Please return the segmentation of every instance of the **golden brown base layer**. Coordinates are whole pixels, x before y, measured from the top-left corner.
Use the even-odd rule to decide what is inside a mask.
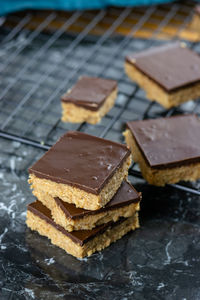
[[[41,197],[41,201],[47,208],[51,210],[51,213],[53,218],[55,222],[64,228],[69,232],[77,230],[90,230],[95,227],[109,222],[111,221],[115,222],[121,217],[127,218],[133,216],[140,208],[140,203],[133,203],[126,206],[99,213],[94,215],[87,215],[81,218],[76,219],[72,219],[66,215],[60,207],[56,202],[53,197],[45,195],[45,196]]]
[[[90,210],[96,210],[100,208],[105,206],[112,198],[120,186],[123,180],[127,178],[128,174],[128,169],[131,163],[131,155],[124,161],[122,166],[116,170],[114,174],[98,195],[93,194],[72,186],[66,184],[58,183],[50,180],[38,178],[34,174],[30,174],[29,181],[30,184],[34,194],[38,200],[42,201],[43,197],[48,197],[49,195],[54,198],[57,197],[64,201],[70,203],[74,203],[78,207]]]
[[[137,69],[133,64],[126,62],[125,63],[125,71],[129,78],[138,83],[140,87],[144,89],[146,93],[147,98],[153,101],[157,101],[159,103],[164,107],[168,109],[172,107],[177,106],[189,100],[198,98],[200,95],[200,83],[197,83],[191,86],[184,88],[178,90],[171,93],[168,93],[152,80]]]
[[[177,183],[178,182],[182,180],[185,181],[194,181],[200,178],[200,163],[196,163],[177,167],[162,169],[151,168],[146,162],[139,148],[136,143],[134,138],[130,130],[128,128],[124,133],[126,144],[130,147],[134,161],[138,163],[143,176],[147,181],[149,183],[153,185],[159,186],[163,186],[167,184]]]
[[[27,211],[27,218],[26,223],[29,228],[36,231],[40,234],[49,238],[53,244],[63,249],[68,253],[78,258],[82,258],[86,256],[90,256],[92,254],[97,251],[101,251],[103,249],[107,247],[112,243],[119,239],[124,235],[130,231],[135,229],[139,227],[138,215],[136,215],[126,219],[125,221],[119,224],[114,227],[109,228],[104,232],[96,236],[91,240],[86,243],[82,246],[74,242],[68,237],[51,225],[44,220],[32,213],[33,212]]]
[[[98,111],[93,111],[76,105],[72,103],[62,102],[62,121],[65,122],[77,123],[86,122],[91,124],[95,124],[99,122],[104,115],[112,108],[115,102],[115,100],[117,96],[117,89],[115,89],[107,98],[103,104],[99,109]]]

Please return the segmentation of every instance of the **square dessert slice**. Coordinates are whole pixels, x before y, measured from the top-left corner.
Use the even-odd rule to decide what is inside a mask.
[[[104,115],[112,108],[115,102],[117,95],[117,82],[113,80],[99,78],[93,77],[87,77],[85,76],[80,78],[76,84],[65,94],[61,97],[62,107],[62,121],[67,122],[77,123],[82,122],[87,122],[91,124],[95,124],[99,122]]]
[[[189,100],[198,98],[200,95],[200,56],[193,51],[185,47],[185,45],[177,43],[175,43],[157,47],[151,48],[138,53],[133,54],[126,57],[125,70],[128,76],[139,84],[147,93],[147,97],[151,100],[155,100],[166,108],[170,108]]]
[[[96,210],[106,205],[112,198],[120,186],[122,182],[128,175],[128,169],[131,163],[131,151],[124,145],[93,136],[84,133],[71,131],[61,137],[55,145],[39,160],[29,169],[30,176],[29,182],[33,190],[33,194],[40,200],[49,195],[53,197],[57,197],[66,202],[75,204],[78,207],[90,210]]]
[[[106,224],[101,225],[91,230],[82,230],[71,232],[66,231],[64,228],[54,222],[51,216],[50,210],[40,202],[36,201],[28,205],[27,218],[26,222],[28,227],[33,230],[38,231],[42,235],[47,237],[51,240],[52,244],[56,245],[63,249],[68,253],[76,257],[81,258],[90,255],[107,247],[113,242],[119,239],[128,232],[135,229],[139,227],[138,215],[136,214],[128,218],[122,218],[115,222],[110,222]]]
[[[200,29],[200,5],[196,5],[194,9],[194,12],[192,20],[190,24],[190,29],[197,31],[199,31]]]
[[[50,209],[54,221],[68,231],[81,230],[90,230],[95,227],[109,222],[111,221],[116,222],[121,217],[127,218],[135,214],[136,211],[139,211],[140,206],[141,194],[136,191],[130,183],[123,181],[120,187],[114,196],[108,204],[103,208],[93,211],[89,210],[85,210],[81,208],[77,208],[74,204],[70,204],[65,202],[58,198],[54,198],[50,196],[41,198],[41,202],[48,208]]]
[[[124,134],[127,145],[131,148],[134,162],[138,162],[143,176],[150,184],[161,186],[171,183],[175,183],[182,180],[187,181],[194,181],[200,178],[200,119],[195,115],[183,115],[179,116],[173,116],[173,117],[139,121],[127,122],[127,129]]]

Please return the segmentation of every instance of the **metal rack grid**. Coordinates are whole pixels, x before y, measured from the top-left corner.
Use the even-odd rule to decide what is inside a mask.
[[[173,40],[178,40],[181,33],[188,24],[192,14],[192,8],[191,4],[177,2],[169,6],[166,14],[163,13],[163,6],[156,6],[145,8],[137,22],[130,26],[130,18],[134,19],[136,13],[131,8],[117,9],[113,8],[96,12],[75,12],[70,14],[68,18],[63,21],[61,26],[57,30],[48,32],[51,23],[59,19],[59,13],[53,12],[46,14],[41,13],[40,22],[35,24],[35,13],[29,12],[25,13],[21,19],[14,15],[7,16],[7,21],[14,22],[16,26],[10,27],[5,23],[0,32],[1,49],[0,54],[0,69],[1,73],[0,92],[0,137],[28,144],[41,149],[47,150],[66,130],[77,130],[116,141],[123,142],[122,132],[126,121],[172,115],[179,113],[194,112],[200,116],[200,100],[187,102],[179,107],[167,111],[158,104],[147,100],[144,93],[137,85],[130,81],[124,73],[123,66],[124,58],[126,54],[166,42],[157,38],[163,28],[167,26],[171,20],[180,20],[179,11],[190,10],[189,14],[182,21]],[[111,78],[118,81],[119,92],[115,106],[103,119],[98,125],[61,123],[60,118],[61,112],[60,97],[67,89],[73,85],[79,76],[84,74]],[[137,33],[150,19],[156,27],[149,39],[133,38]],[[184,184],[174,184],[173,187],[200,195],[198,184]],[[108,23],[103,35],[92,34],[99,31],[98,26],[104,20]],[[142,176],[134,163],[129,173],[134,176],[140,177]],[[122,26],[128,28],[128,33],[124,36],[114,34]],[[200,43],[187,42],[190,47],[200,53]],[[67,31],[72,25],[79,28],[79,35]],[[86,25],[82,23],[83,18],[88,21]],[[156,12],[157,17],[152,19]]]

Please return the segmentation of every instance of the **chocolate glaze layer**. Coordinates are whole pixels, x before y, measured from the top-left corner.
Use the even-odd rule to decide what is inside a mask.
[[[168,168],[194,163],[200,162],[200,119],[195,115],[180,115],[167,118],[163,118],[128,122],[127,126],[130,130],[143,156],[150,167],[159,169]]]
[[[122,184],[115,195],[107,205],[103,208],[94,211],[82,209],[83,208],[77,208],[74,204],[70,204],[65,202],[58,198],[54,198],[57,204],[62,210],[68,218],[74,219],[78,219],[89,216],[90,215],[95,215],[100,213],[103,212],[111,210],[130,205],[132,203],[136,203],[140,201],[141,199],[141,194],[136,191],[133,187],[132,185],[125,181],[124,180]]]
[[[79,132],[71,131],[61,137],[55,145],[39,160],[31,167],[29,168],[29,172],[35,174],[37,177],[54,181],[54,182],[67,184],[81,189],[94,194],[99,194],[100,192],[108,181],[114,174],[117,169],[122,165],[125,160],[130,154],[130,150],[124,145]]]
[[[151,48],[138,53],[134,53],[126,57],[126,61],[134,66],[159,85],[167,92],[172,92],[178,89],[187,87],[189,85],[194,84],[200,81],[200,56],[193,51],[185,47],[181,47],[179,43],[170,44]]]
[[[113,80],[93,77],[89,77],[85,76],[79,79],[77,83],[73,86],[71,90],[62,96],[61,101],[68,103],[72,103],[78,106],[80,106],[93,111],[97,111],[103,104],[108,96],[110,95],[113,90],[117,88],[117,82]]]
[[[37,216],[44,220],[51,225],[68,237],[74,242],[82,246],[90,240],[99,235],[108,229],[108,228],[113,227],[126,220],[125,218],[122,218],[118,221],[114,223],[115,222],[110,222],[106,224],[103,224],[91,230],[82,230],[70,232],[66,231],[63,227],[55,223],[52,218],[50,210],[46,207],[41,203],[41,202],[37,201],[28,205],[28,210],[30,211]]]

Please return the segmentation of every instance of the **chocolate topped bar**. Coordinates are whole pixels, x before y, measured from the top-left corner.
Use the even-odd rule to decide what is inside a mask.
[[[147,163],[153,168],[168,168],[186,164],[200,162],[200,119],[195,115],[181,115],[167,118],[163,118],[128,122],[127,126],[130,130],[135,140]]]
[[[78,106],[84,107],[84,108],[95,111],[99,109],[103,104],[106,99],[111,93],[113,90],[117,88],[117,82],[113,80],[99,78],[93,77],[87,77],[85,76],[80,78],[78,82],[74,85],[71,90],[62,96],[61,100],[64,102],[72,103]]]
[[[180,47],[182,46],[178,43],[171,44],[155,47],[142,51],[138,53],[134,53],[126,57],[126,61],[134,66],[168,92],[172,92],[180,88],[183,88],[195,83],[200,82],[200,56],[193,51],[185,47]]]
[[[103,224],[91,230],[81,230],[77,231],[69,232],[59,225],[54,222],[51,215],[51,211],[39,201],[37,201],[28,205],[28,210],[34,214],[38,216],[45,221],[50,224],[58,230],[60,231],[76,243],[77,243],[82,246],[83,245],[90,240],[96,236],[102,233],[110,227],[113,227],[127,219],[123,218],[122,218],[118,221],[114,223],[115,222],[110,222],[106,224]]]
[[[105,185],[115,172],[123,163],[130,154],[130,150],[124,145],[79,132],[71,131],[61,137],[55,145],[39,160],[31,167],[29,168],[29,172],[34,174],[37,177],[49,180],[59,183],[67,184],[81,189],[94,194],[99,194]]]
[[[66,215],[68,217],[72,219],[77,219],[82,218],[82,217],[96,214],[118,208],[128,205],[132,203],[136,203],[140,201],[141,199],[141,194],[136,191],[128,182],[124,181],[123,182],[119,189],[115,195],[107,205],[103,208],[99,209],[95,211],[87,210],[81,208],[77,208],[74,204],[70,204],[66,202],[64,202],[58,198],[54,198],[56,202]]]

